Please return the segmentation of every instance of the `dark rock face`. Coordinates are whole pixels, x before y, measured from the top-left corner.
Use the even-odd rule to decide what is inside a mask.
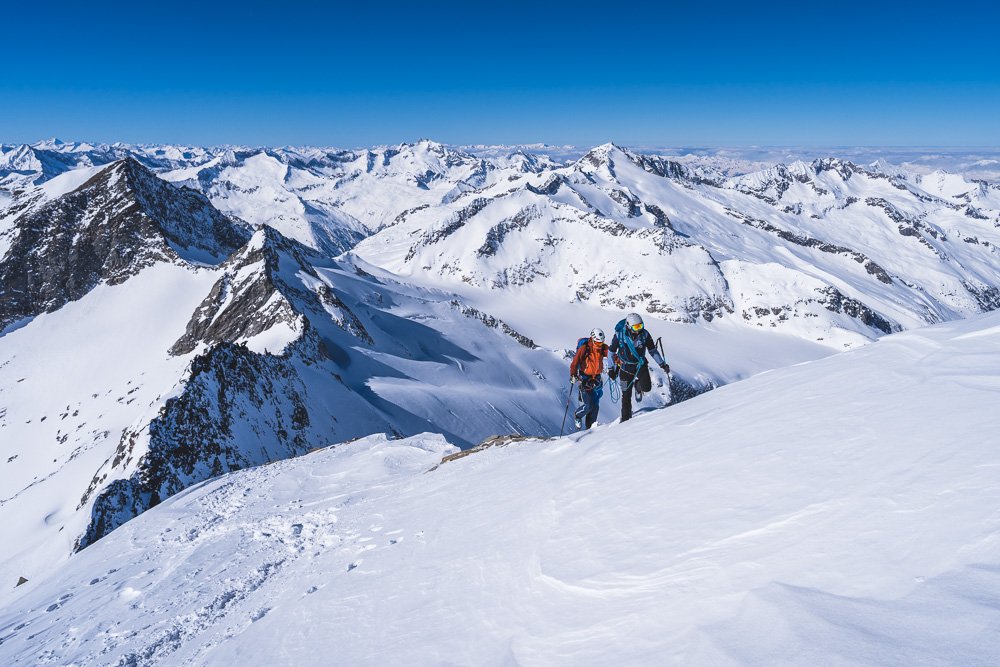
[[[1000,309],[1000,287],[980,284],[974,284],[968,281],[963,281],[962,285],[973,297],[982,311],[986,312]]]
[[[671,405],[685,401],[712,390],[717,387],[713,382],[709,381],[702,384],[693,384],[678,376],[671,373],[669,377],[669,385],[671,400]]]
[[[621,189],[613,189],[607,192],[608,196],[626,210],[629,217],[639,217],[642,213],[642,202],[632,194]]]
[[[407,262],[416,255],[419,247],[434,244],[450,236],[463,227],[470,220],[490,204],[493,200],[482,198],[476,198],[472,202],[449,217],[441,227],[431,230],[422,235],[421,240],[410,249],[406,257]]]
[[[77,549],[85,548],[125,522],[190,485],[227,472],[303,454],[308,451],[310,419],[306,406],[306,390],[289,356],[280,357],[253,353],[244,346],[223,343],[193,361],[184,393],[168,401],[148,427],[148,450],[138,462],[138,468],[130,477],[116,480],[100,493],[93,506],[91,524],[77,543]],[[85,505],[92,493],[114,470],[127,468],[137,456],[135,449],[144,435],[141,430],[124,432],[110,467],[99,472],[79,505]]]
[[[530,349],[537,349],[538,347],[533,340],[515,330],[502,320],[481,311],[475,308],[464,304],[457,300],[452,300],[451,305],[458,309],[464,316],[479,320],[492,329],[498,329],[515,340],[521,345]]]
[[[526,187],[526,189],[536,194],[543,195],[555,195],[564,184],[566,181],[565,177],[554,173],[541,187],[535,187],[529,184]]]
[[[944,254],[929,241],[927,237],[944,242],[948,240],[944,234],[933,226],[928,224],[923,219],[911,217],[883,198],[868,198],[864,201],[868,206],[883,210],[888,218],[896,223],[899,234],[905,237],[913,238],[940,257],[945,260]]]
[[[190,189],[179,189],[161,180],[133,159],[126,159],[106,168],[76,190],[23,215],[16,221],[12,245],[0,266],[0,329],[24,318],[52,311],[83,296],[99,283],[117,284],[156,262],[219,261],[245,242],[249,232],[216,210],[205,197]]]
[[[812,161],[812,166],[815,173],[819,174],[825,171],[834,171],[839,174],[842,179],[846,181],[853,176],[855,172],[862,171],[858,166],[848,161],[837,158],[823,158]]]
[[[83,507],[114,473],[130,475],[109,484],[94,500],[90,524],[76,546],[82,549],[165,498],[199,482],[227,472],[303,454],[330,432],[331,415],[311,416],[309,398],[343,384],[330,364],[330,353],[309,317],[324,318],[370,345],[373,341],[361,322],[331,288],[320,280],[310,260],[322,263],[324,259],[309,248],[266,226],[224,264],[223,273],[190,321],[184,334],[171,349],[172,354],[187,354],[204,342],[208,350],[192,359],[180,396],[169,399],[148,427],[124,432],[112,461],[95,476],[79,507]],[[294,340],[279,354],[254,352],[241,343],[284,323],[291,327]],[[304,367],[324,366],[322,384],[310,384],[303,377]],[[316,287],[310,291],[295,276],[315,277]]]
[[[877,330],[884,334],[894,333],[903,330],[900,326],[870,308],[858,300],[848,297],[834,287],[827,287],[815,290],[819,297],[802,299],[788,305],[766,307],[754,306],[742,313],[744,320],[751,321],[755,319],[772,318],[779,322],[786,321],[795,316],[799,306],[811,304],[818,304],[831,312],[842,314],[857,320],[866,326]],[[776,326],[772,321],[771,327]]]
[[[643,155],[637,155],[629,153],[629,157],[639,166],[647,172],[661,177],[686,183],[710,185],[721,188],[722,179],[714,179],[697,173],[677,161],[667,160],[662,158]]]
[[[483,257],[495,255],[502,245],[504,240],[509,233],[525,228],[531,221],[541,217],[541,211],[535,206],[530,206],[520,211],[510,218],[504,220],[490,228],[483,244],[477,251],[477,257]]]
[[[677,236],[678,233],[673,226],[669,218],[661,208],[655,205],[649,204],[644,204],[645,211],[654,217],[654,226],[668,230]]]
[[[110,483],[97,499],[91,511],[91,521],[85,533],[76,540],[74,551],[82,549],[92,544],[129,520],[137,516],[150,507],[148,493],[144,498],[137,484],[131,479],[117,479]],[[89,495],[96,484],[96,478],[84,499],[89,499]]]
[[[304,331],[307,316],[311,314],[334,318],[338,325],[369,344],[374,342],[358,318],[329,287],[322,283],[312,264],[325,261],[315,251],[293,240],[288,239],[272,228],[264,227],[256,233],[252,240],[224,264],[224,273],[197,309],[188,324],[185,333],[171,348],[171,354],[180,355],[192,352],[200,342],[210,344],[247,340],[283,323],[296,331]],[[315,278],[317,286],[314,291],[307,291],[299,281],[286,279],[297,274]]]
[[[617,179],[617,175],[615,169],[615,162],[611,154],[612,149],[621,152],[623,151],[613,144],[607,147],[600,147],[593,149],[578,160],[579,165],[587,164],[596,169],[600,169],[603,165],[613,179]]]
[[[828,287],[818,291],[823,295],[819,302],[831,312],[842,313],[860,321],[867,326],[874,328],[885,334],[901,331],[902,327],[886,318],[859,301],[846,296],[834,287]]]
[[[692,297],[685,299],[680,310],[674,308],[661,302],[657,299],[650,299],[646,306],[646,310],[651,313],[661,314],[667,319],[689,323],[693,323],[700,319],[710,322],[717,318],[735,312],[735,308],[731,300],[727,296],[718,295],[710,297]],[[630,303],[624,306],[631,307]],[[647,299],[652,295],[646,295]],[[621,307],[622,311],[627,308]]]
[[[300,316],[280,291],[275,281],[279,268],[279,256],[274,244],[278,235],[267,227],[258,243],[246,246],[227,261],[224,266],[226,270],[200,305],[187,325],[185,334],[170,349],[171,354],[180,355],[192,352],[199,342],[212,343],[230,342],[253,337],[281,323],[293,324]]]
[[[743,223],[773,234],[784,240],[803,247],[814,248],[825,253],[846,255],[865,267],[867,272],[881,282],[889,285],[893,284],[893,280],[886,270],[862,253],[846,247],[834,244],[781,229],[763,220],[758,219],[731,209],[727,209],[728,214],[742,221]]]

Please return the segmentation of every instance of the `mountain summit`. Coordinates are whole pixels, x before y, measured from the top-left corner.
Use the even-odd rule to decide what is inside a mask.
[[[155,262],[218,263],[246,241],[249,234],[244,226],[219,213],[203,195],[190,189],[179,189],[162,180],[131,157],[108,165],[77,189],[18,216],[6,230],[0,229],[11,245],[0,263],[0,328],[44,312],[50,312],[69,302],[80,298],[100,282],[118,284]]]

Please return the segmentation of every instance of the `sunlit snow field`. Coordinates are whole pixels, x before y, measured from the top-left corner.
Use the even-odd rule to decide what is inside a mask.
[[[297,665],[472,664],[770,664],[989,665],[1000,655],[1000,477],[1000,446],[995,413],[1000,385],[1000,314],[888,337],[861,349],[753,377],[672,407],[560,439],[514,442],[439,464],[454,448],[434,434],[393,441],[373,437],[213,480],[175,496],[76,556],[48,582],[25,593],[0,613],[0,657],[7,664],[293,664]]]

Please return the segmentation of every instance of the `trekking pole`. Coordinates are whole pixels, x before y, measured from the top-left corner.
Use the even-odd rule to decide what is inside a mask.
[[[666,372],[667,382],[667,386],[668,400],[667,405],[671,405],[673,402],[673,392],[672,383],[673,377],[672,372]],[[656,344],[661,356],[665,361],[665,355],[662,343],[662,337],[658,337],[656,343]]]
[[[573,383],[571,379],[571,381],[567,397],[566,406],[564,413],[564,418],[563,418],[559,436],[562,437],[565,425],[566,418],[568,414],[568,410],[572,396]]]

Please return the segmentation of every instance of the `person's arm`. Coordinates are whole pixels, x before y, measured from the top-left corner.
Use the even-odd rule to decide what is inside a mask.
[[[578,348],[570,366],[570,372],[571,378],[575,378],[577,375],[578,368],[583,361],[587,346],[583,345]]]
[[[615,352],[615,347],[617,343],[617,337],[613,337],[612,346],[607,346],[606,351],[608,362],[608,367],[607,372],[610,378],[613,380],[617,378],[619,368],[618,367],[617,358]]]
[[[664,372],[669,373],[669,366],[657,349],[650,333],[646,331],[646,336],[647,348],[651,357],[659,366]]]

